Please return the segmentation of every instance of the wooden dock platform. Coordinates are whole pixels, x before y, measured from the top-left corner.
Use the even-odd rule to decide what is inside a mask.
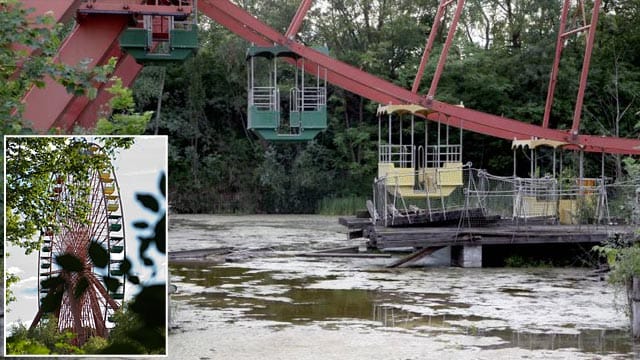
[[[420,248],[438,246],[467,245],[495,245],[528,244],[575,243],[588,243],[599,244],[613,238],[625,238],[633,235],[633,229],[625,226],[608,226],[584,225],[580,226],[568,225],[553,225],[519,226],[504,224],[500,226],[460,228],[455,227],[393,228],[378,226],[371,226],[366,231],[366,236],[369,240],[370,246],[380,249],[402,247],[409,247]]]
[[[632,238],[635,230],[632,226],[610,225],[553,225],[536,223],[527,225],[517,224],[510,220],[501,220],[487,226],[467,226],[387,227],[373,224],[363,219],[347,218],[341,218],[339,222],[349,228],[350,238],[354,238],[354,234],[361,232],[362,237],[368,239],[368,246],[379,250],[408,247],[419,248],[442,246],[473,245],[505,245],[528,244],[579,243],[587,243],[598,244],[611,239],[623,239]]]

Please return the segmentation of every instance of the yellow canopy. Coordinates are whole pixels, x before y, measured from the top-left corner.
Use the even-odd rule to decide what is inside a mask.
[[[521,148],[527,147],[531,149],[534,149],[540,146],[546,146],[554,148],[562,147],[570,144],[568,143],[555,140],[545,139],[536,139],[518,140],[514,139],[512,143],[512,149],[523,147]]]
[[[417,114],[421,115],[426,116],[434,112],[433,110],[414,104],[402,104],[400,105],[393,105],[379,106],[377,110],[377,115],[388,114],[396,114],[400,115],[405,114]]]

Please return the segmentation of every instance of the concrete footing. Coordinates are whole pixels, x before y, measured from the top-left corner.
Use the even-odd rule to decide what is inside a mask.
[[[462,246],[456,246],[452,249],[451,254],[451,263],[465,268],[473,268],[482,267],[482,245],[464,245]]]

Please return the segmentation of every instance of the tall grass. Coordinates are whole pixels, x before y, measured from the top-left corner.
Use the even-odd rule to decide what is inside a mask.
[[[365,209],[367,197],[353,196],[347,197],[339,197],[337,198],[333,197],[329,198],[325,197],[318,202],[317,209],[317,213],[323,215],[354,215],[357,210]]]

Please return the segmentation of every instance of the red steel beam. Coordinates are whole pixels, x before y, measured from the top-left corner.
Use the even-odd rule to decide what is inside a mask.
[[[135,3],[128,3],[118,2],[114,3],[99,1],[94,3],[88,2],[79,7],[77,12],[82,15],[91,14],[129,15],[133,14],[150,15],[177,16],[187,16],[191,14],[192,10],[192,6],[162,5],[150,5]]]
[[[79,7],[81,0],[75,0],[70,2],[69,0],[23,0],[20,4],[23,9],[32,9],[33,11],[26,16],[30,26],[44,26],[42,25],[36,25],[35,22],[36,17],[43,16],[49,16],[54,20],[54,24],[62,22],[65,23],[73,19],[76,9]],[[12,50],[23,51],[29,56],[33,55],[34,49],[31,47],[20,44],[11,44]],[[20,70],[21,71],[23,63],[18,63],[16,73],[11,77],[14,78]],[[51,28],[51,25],[46,25],[47,28]]]
[[[285,37],[292,39],[298,32],[301,25],[308,11],[312,5],[313,0],[303,0],[300,4],[285,34]]]
[[[441,0],[437,10],[436,14],[429,36],[425,45],[425,49],[422,56],[413,84],[411,92],[417,93],[422,79],[424,74],[425,68],[429,58],[430,53],[433,47],[438,30],[442,22],[442,19],[446,11],[446,8],[455,0]]]
[[[72,96],[63,113],[53,122],[52,127],[70,132],[73,128],[81,114],[89,104],[94,103],[97,98],[93,101],[85,96]],[[120,58],[122,55],[118,42],[113,42],[110,47],[103,57],[106,60],[100,62],[102,63],[113,57]],[[93,127],[92,125],[87,128]],[[102,89],[101,85],[100,89]]]
[[[22,8],[26,9],[33,8],[34,12],[30,16],[41,16],[46,14],[52,16],[56,22],[66,22],[72,19],[75,15],[77,9],[80,5],[82,0],[21,0]]]
[[[547,128],[549,124],[550,115],[552,107],[559,69],[559,65],[562,51],[564,47],[564,36],[569,7],[570,8],[571,0],[564,0],[561,13],[560,24],[558,32],[554,61],[552,67],[545,106],[545,111],[543,117],[543,127]]]
[[[107,56],[117,40],[120,33],[127,24],[127,16],[118,16],[94,15],[89,22],[78,25],[61,46],[55,61],[67,64],[77,64],[83,59],[87,58],[91,60],[87,67],[92,70],[96,65],[102,64],[108,60]],[[25,106],[23,117],[26,121],[31,123],[33,129],[38,132],[47,132],[64,113],[72,102],[74,96],[68,93],[64,87],[49,77],[46,77],[44,88],[32,88],[23,99]],[[76,112],[75,116],[80,115]]]
[[[76,120],[75,123],[81,127],[87,129],[94,128],[101,114],[102,106],[107,104],[113,96],[112,94],[105,90],[111,86],[110,82],[101,86],[95,99],[87,104]],[[142,65],[138,64],[132,56],[123,53],[117,64],[113,75],[121,79],[124,86],[130,87],[139,73],[142,69]]]
[[[430,107],[435,111],[445,115],[445,120],[434,118],[435,121],[442,121],[454,126],[476,132],[509,140],[537,137],[573,143],[586,151],[615,153],[626,154],[640,154],[640,141],[633,139],[626,139],[585,135],[574,137],[566,131],[550,129],[499,116],[484,113],[436,101],[429,101],[412,92],[325,55],[287,38],[227,0],[200,0],[199,9],[208,16],[242,37],[257,44],[268,46],[275,43],[289,47],[294,52],[308,60],[305,64],[311,62],[328,69],[327,80],[332,83],[347,90],[383,104],[415,103]]]
[[[587,43],[586,43],[585,48],[582,68],[578,93],[575,106],[571,132],[573,136],[577,135],[579,131],[584,95],[586,88],[590,62],[596,31],[600,5],[600,0],[594,0],[591,19],[588,31]]]
[[[435,95],[435,94],[439,80],[444,69],[444,68],[449,50],[454,38],[457,27],[457,25],[463,9],[465,1],[463,0],[458,0],[457,6],[451,23],[449,29],[448,34],[439,59],[427,96],[432,99]]]
[[[580,3],[579,8],[582,12],[584,25],[566,32],[566,26],[569,10],[571,6],[571,0],[564,0],[560,20],[560,25],[557,38],[555,55],[551,73],[542,125],[544,128],[548,128],[553,103],[555,88],[557,81],[562,51],[567,37],[587,30],[587,39],[585,47],[578,91],[572,120],[571,135],[575,138],[579,132],[584,95],[586,88],[591,56],[594,42],[601,0],[594,0],[590,23],[588,25],[584,16],[584,4]]]

